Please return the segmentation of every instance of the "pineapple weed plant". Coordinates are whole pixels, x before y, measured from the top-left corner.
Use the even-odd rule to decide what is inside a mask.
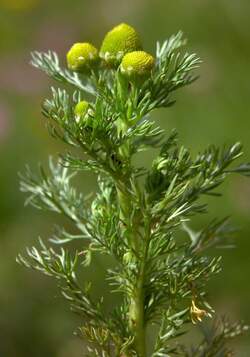
[[[232,352],[226,342],[248,328],[242,323],[230,323],[226,318],[217,318],[205,328],[200,322],[207,317],[212,317],[213,311],[207,300],[206,289],[208,280],[221,270],[220,257],[210,257],[203,255],[208,248],[221,244],[233,231],[226,219],[215,219],[197,233],[190,228],[191,217],[205,212],[207,207],[200,199],[205,195],[218,196],[217,189],[231,173],[250,174],[250,164],[231,165],[242,155],[242,146],[238,143],[222,149],[210,146],[193,158],[188,149],[178,145],[176,131],[167,135],[150,120],[149,114],[158,108],[165,108],[175,104],[171,94],[178,89],[192,83],[197,78],[191,73],[200,65],[200,59],[194,54],[188,54],[181,49],[187,43],[180,32],[161,44],[157,43],[155,57],[144,52],[138,33],[128,24],[120,24],[106,34],[99,52],[91,43],[76,43],[67,54],[67,69],[61,68],[57,55],[53,52],[32,54],[32,64],[59,82],[73,86],[73,91],[52,88],[52,97],[44,101],[42,110],[50,134],[65,143],[71,150],[59,156],[59,160],[50,160],[48,173],[41,166],[36,176],[28,169],[21,177],[21,191],[28,193],[27,202],[39,209],[53,211],[66,216],[75,228],[70,232],[57,227],[51,241],[53,248],[49,247],[40,239],[40,248],[27,249],[27,257],[19,255],[17,259],[19,263],[55,278],[64,296],[81,318],[82,324],[77,334],[88,343],[87,356],[119,357],[201,356],[205,357],[231,356]],[[107,280],[111,293],[119,293],[122,298],[113,311],[107,313],[103,307],[103,298],[91,297],[91,283],[80,281],[78,272],[91,264],[93,254],[103,254],[113,257],[115,262],[107,272]],[[84,197],[72,184],[73,177],[82,171],[91,171],[97,175],[98,189],[96,195]],[[155,148],[157,155],[149,169],[135,165],[135,154]],[[203,334],[199,342],[184,346],[180,338],[187,330],[191,330],[192,324],[198,324]],[[151,347],[146,342],[146,333],[156,340]],[[73,249],[69,242],[80,243],[80,250]]]

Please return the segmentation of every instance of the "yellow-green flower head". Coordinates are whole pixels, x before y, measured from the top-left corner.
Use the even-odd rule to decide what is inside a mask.
[[[134,28],[124,23],[123,23],[115,27],[106,34],[101,47],[99,56],[106,61],[109,65],[118,66],[122,59],[125,54],[134,51],[142,49],[141,41],[137,33]]]
[[[82,116],[86,114],[88,109],[89,109],[89,104],[88,102],[83,100],[83,101],[78,102],[76,106],[75,107],[75,111],[74,109],[75,115],[79,115]]]
[[[89,109],[89,104],[88,102],[83,100],[83,101],[78,102],[76,106],[75,107],[74,111],[76,118],[76,122],[79,123],[81,119],[82,118],[86,117],[88,113]]]
[[[68,68],[74,71],[80,72],[84,72],[89,69],[94,67],[97,64],[98,60],[98,51],[92,44],[88,43],[75,43],[68,52],[67,55],[67,60]]]
[[[127,54],[123,57],[120,68],[122,73],[127,77],[133,79],[145,79],[150,76],[151,73],[154,66],[155,60],[153,56],[143,51],[135,51]]]

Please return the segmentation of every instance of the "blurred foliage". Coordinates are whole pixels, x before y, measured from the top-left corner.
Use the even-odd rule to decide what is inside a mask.
[[[40,120],[40,102],[48,91],[48,78],[28,66],[30,50],[55,50],[64,58],[67,49],[77,40],[90,41],[99,46],[104,33],[115,24],[124,21],[133,24],[143,36],[147,52],[154,51],[153,46],[155,39],[162,40],[181,29],[189,39],[193,49],[201,56],[204,62],[200,70],[200,79],[193,85],[181,93],[176,105],[157,114],[157,119],[168,131],[176,126],[182,142],[195,153],[211,143],[230,143],[240,140],[245,148],[246,157],[250,157],[249,125],[250,107],[249,101],[250,83],[250,69],[249,24],[250,4],[249,0],[181,0],[177,1],[155,0],[129,0],[122,2],[111,0],[77,0],[73,2],[60,0],[0,0],[0,160],[1,164],[0,181],[0,244],[1,248],[0,281],[0,357],[38,357],[42,356],[71,357],[84,355],[84,346],[71,333],[80,322],[67,309],[50,280],[21,269],[15,262],[15,255],[27,245],[31,246],[39,233],[44,239],[50,236],[53,224],[58,218],[52,215],[45,215],[31,209],[23,209],[24,197],[19,193],[17,172],[22,170],[26,163],[46,162],[48,154],[56,154],[59,150],[59,144],[48,136]],[[234,318],[242,318],[250,322],[250,288],[248,283],[250,243],[248,237],[250,233],[249,215],[250,207],[250,185],[247,179],[236,177],[224,186],[224,196],[219,201],[211,199],[210,210],[214,216],[232,215],[232,222],[241,228],[237,235],[236,248],[223,252],[224,270],[210,285],[211,298],[218,314],[226,312]],[[88,273],[98,282],[99,290],[103,290],[103,275],[99,274],[107,262],[96,261],[95,270]],[[249,336],[239,340],[237,356],[248,356],[250,352]],[[85,193],[96,188],[91,175],[83,177],[79,184]],[[196,230],[209,219],[207,215],[196,221]],[[142,160],[149,162],[153,158],[149,155]]]

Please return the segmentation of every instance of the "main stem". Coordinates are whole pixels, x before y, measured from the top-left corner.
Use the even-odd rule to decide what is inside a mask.
[[[146,357],[146,343],[145,332],[144,309],[144,288],[145,266],[145,256],[139,264],[139,269],[136,284],[133,290],[133,293],[130,299],[129,316],[129,322],[130,328],[133,333],[134,337],[134,343],[136,351],[139,357]],[[129,214],[131,211],[131,201],[122,192],[118,190],[118,196],[120,205],[121,213],[121,217],[122,221],[126,224],[129,220]],[[132,248],[138,253],[141,251],[140,242],[137,235],[135,227],[133,226],[133,222],[129,222],[130,226],[132,224],[131,230],[128,226],[126,229],[126,233]],[[134,222],[134,226],[136,223]]]
[[[138,355],[141,357],[146,357],[146,329],[144,309],[145,294],[144,290],[145,278],[146,263],[147,259],[149,245],[150,229],[150,225],[147,217],[144,221],[144,233],[143,246],[139,273],[138,277],[137,286],[135,290],[135,296],[134,300],[135,304],[134,315],[132,313],[132,318],[134,317],[136,323],[135,339],[137,348]]]
[[[144,282],[144,264],[142,263],[141,270],[138,277],[138,283],[135,289],[133,299],[132,297],[131,302],[129,314],[130,322],[131,326],[134,331],[135,343],[136,349],[139,357],[146,357],[146,350],[145,335],[144,312],[144,286],[143,288]]]
[[[144,309],[144,288],[145,266],[145,259],[138,262],[138,267],[139,265],[137,280],[133,290],[133,293],[130,299],[129,316],[128,315],[130,328],[134,336],[134,344],[138,357],[146,357],[146,343],[145,332]],[[122,191],[121,187],[117,186],[117,191],[120,208],[120,216],[121,220],[125,225],[124,232],[124,236],[132,250],[140,255],[143,250],[141,244],[143,243],[138,236],[138,222],[136,222],[136,218],[131,221],[131,213],[133,208],[132,203],[132,199],[129,194],[131,187],[130,177],[127,177],[126,183],[124,188]],[[120,155],[128,162],[130,161],[129,144],[120,148]],[[123,122],[125,131],[127,129]]]

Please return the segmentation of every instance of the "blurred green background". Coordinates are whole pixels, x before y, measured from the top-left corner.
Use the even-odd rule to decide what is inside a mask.
[[[178,93],[176,106],[156,113],[153,118],[168,131],[175,126],[178,130],[181,142],[191,148],[194,153],[212,143],[218,144],[231,143],[239,140],[244,144],[246,160],[250,158],[250,4],[249,0],[128,0],[124,1],[112,0],[73,1],[55,0],[0,0],[0,220],[0,357],[76,357],[84,355],[82,342],[73,336],[72,332],[80,323],[78,317],[71,314],[59,294],[53,281],[34,272],[27,271],[15,263],[15,256],[28,245],[35,244],[38,235],[44,238],[50,237],[54,223],[59,223],[59,217],[24,207],[24,196],[19,192],[17,172],[22,171],[26,162],[34,166],[38,162],[46,163],[49,154],[56,155],[61,148],[47,133],[41,120],[40,103],[49,92],[49,86],[54,82],[28,65],[30,50],[56,50],[64,61],[65,53],[74,42],[90,41],[100,45],[104,33],[119,22],[127,22],[136,27],[144,41],[145,49],[154,53],[156,40],[163,40],[181,28],[189,39],[189,49],[197,52],[203,59],[199,81]],[[223,255],[224,267],[222,273],[213,280],[208,287],[216,314],[228,314],[234,319],[243,318],[250,324],[250,285],[249,281],[250,267],[249,251],[250,219],[250,181],[241,177],[234,177],[223,186],[224,198],[210,200],[210,216],[232,215],[232,220],[239,228],[236,249],[216,252]],[[249,335],[237,340],[237,356],[250,356],[250,344]],[[91,276],[102,290],[104,277],[99,274],[106,262],[98,259]],[[84,193],[94,189],[91,177],[83,176],[81,180]],[[198,229],[209,217],[205,216],[194,223]],[[149,161],[151,157],[147,156],[144,161]]]

